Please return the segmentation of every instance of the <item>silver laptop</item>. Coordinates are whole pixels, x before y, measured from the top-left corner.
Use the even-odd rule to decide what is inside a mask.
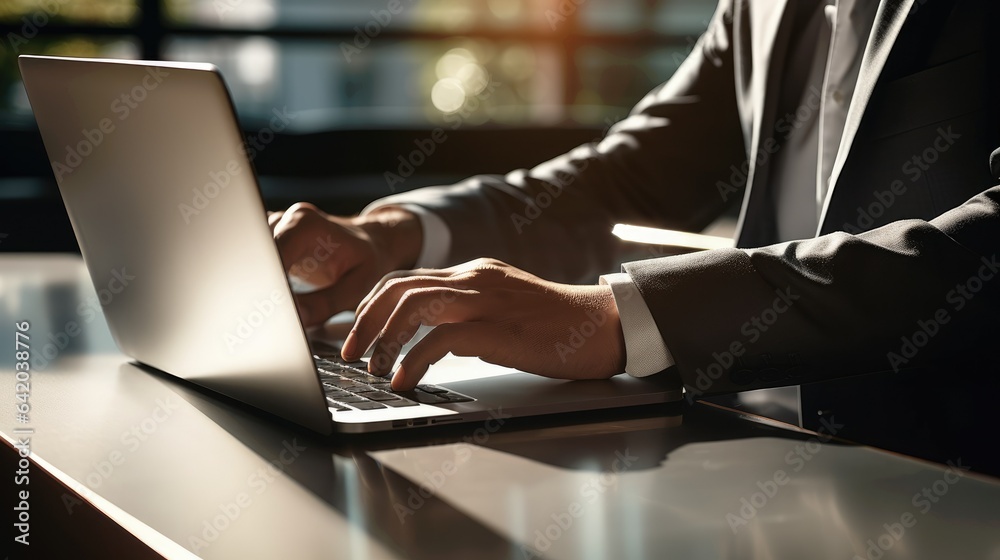
[[[386,379],[367,375],[364,363],[341,364],[334,354],[316,355],[294,309],[291,289],[266,220],[266,213],[226,85],[216,67],[203,64],[19,56],[19,64],[27,93],[84,259],[118,348],[137,362],[194,383],[321,433],[378,431],[678,401],[684,392],[678,381],[660,375],[638,380],[623,374],[607,381],[559,381],[488,364],[473,358],[448,357],[433,366],[416,391],[393,394]]]

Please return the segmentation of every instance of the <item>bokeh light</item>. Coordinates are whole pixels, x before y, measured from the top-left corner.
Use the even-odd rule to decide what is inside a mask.
[[[439,110],[445,113],[453,113],[462,108],[466,100],[466,93],[462,86],[462,84],[457,78],[442,78],[435,83],[431,92],[431,99],[434,106]]]

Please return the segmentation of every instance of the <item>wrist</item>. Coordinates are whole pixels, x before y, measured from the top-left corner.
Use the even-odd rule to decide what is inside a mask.
[[[383,261],[384,273],[414,268],[421,251],[423,240],[423,233],[419,218],[413,213],[399,207],[384,207],[352,219],[353,224],[363,230],[369,237]]]
[[[610,353],[609,357],[615,374],[625,372],[627,357],[624,335],[618,308],[612,289],[607,285],[595,286],[595,297],[594,302],[599,314],[607,318],[604,324],[606,347]]]

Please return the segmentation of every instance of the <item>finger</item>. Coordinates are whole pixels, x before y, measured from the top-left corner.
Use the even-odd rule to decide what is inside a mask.
[[[450,278],[456,280],[467,280],[475,270],[485,267],[496,267],[505,264],[493,259],[477,259],[441,269],[424,268],[409,270],[399,270],[388,273],[378,282],[360,302],[355,314],[359,316],[363,309],[370,301],[385,285],[388,281],[399,278],[418,276],[430,276],[442,278]]]
[[[403,359],[391,380],[392,389],[398,391],[412,390],[423,377],[430,365],[438,361],[450,352],[458,356],[472,356],[488,358],[495,353],[501,341],[494,324],[482,322],[472,322],[468,323],[449,323],[438,326],[412,348]]]
[[[369,364],[369,372],[381,376],[388,374],[405,344],[410,341],[421,325],[436,326],[445,323],[467,322],[479,320],[487,310],[481,308],[484,302],[477,292],[459,290],[451,288],[422,288],[408,291],[403,295],[394,311],[377,337]],[[353,355],[358,348],[351,348],[349,354],[354,360]]]
[[[416,277],[416,276],[445,278],[451,275],[448,270],[421,268],[420,269],[391,271],[381,278],[376,284],[361,301],[354,312],[359,316],[363,309],[378,292],[391,280],[399,278]]]
[[[354,299],[364,288],[364,278],[360,271],[355,270],[347,273],[333,285],[311,292],[296,294],[296,301],[301,321],[305,327],[309,328],[323,323],[332,316],[342,311],[351,309]]]
[[[433,276],[413,276],[404,278],[395,278],[388,281],[382,287],[357,314],[355,325],[345,342],[344,348],[350,356],[363,354],[364,350],[370,347],[383,328],[402,297],[409,290],[424,288],[434,288],[449,287],[447,278],[440,278]]]

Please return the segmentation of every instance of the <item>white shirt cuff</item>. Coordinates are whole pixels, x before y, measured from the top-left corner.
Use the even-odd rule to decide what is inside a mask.
[[[420,253],[413,268],[442,268],[448,265],[447,260],[451,245],[451,233],[446,223],[436,214],[418,205],[411,204],[378,206],[379,209],[394,206],[404,209],[416,215],[420,223],[422,232],[422,245]],[[369,211],[367,208],[363,215]]]
[[[634,377],[643,377],[657,373],[675,364],[674,360],[661,335],[648,307],[634,282],[627,273],[606,274],[600,277],[600,283],[610,286],[618,311],[625,341],[626,357],[626,373]]]

